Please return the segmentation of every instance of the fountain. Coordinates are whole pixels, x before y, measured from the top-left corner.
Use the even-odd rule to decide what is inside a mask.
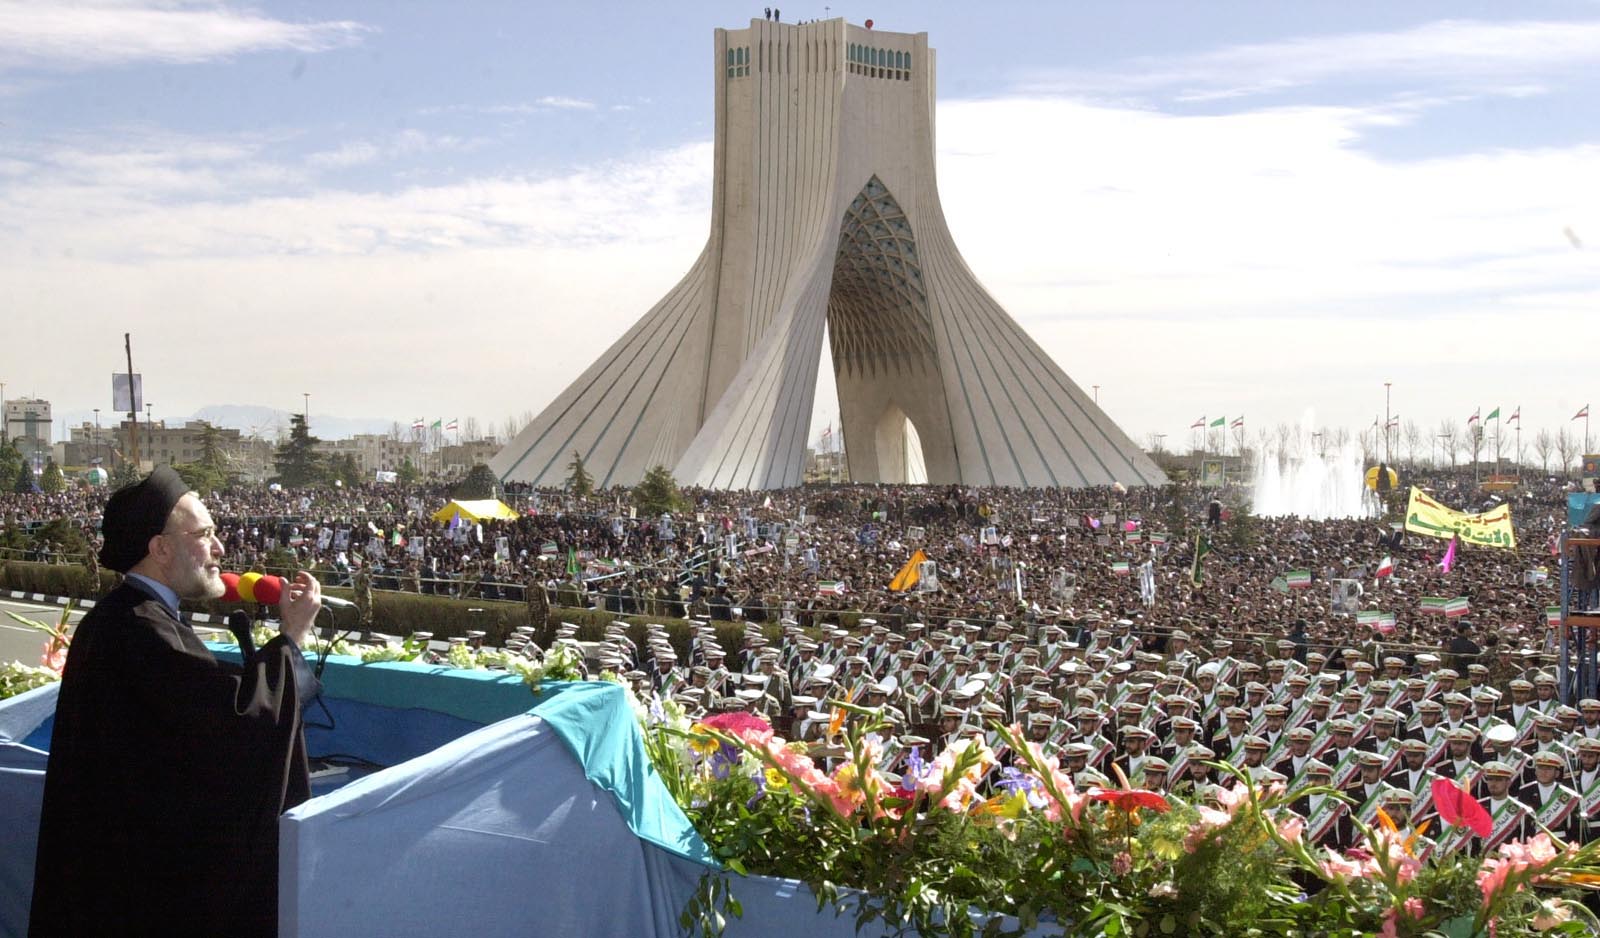
[[[1365,487],[1363,453],[1354,442],[1347,442],[1318,454],[1309,448],[1277,446],[1264,449],[1257,463],[1253,480],[1253,514],[1265,517],[1293,515],[1313,520],[1344,518],[1375,518],[1381,515],[1381,506],[1375,494]]]

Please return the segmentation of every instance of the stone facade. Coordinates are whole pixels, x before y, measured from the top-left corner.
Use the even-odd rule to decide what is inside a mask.
[[[746,30],[716,30],[713,57],[716,125],[712,223],[707,245],[684,278],[495,457],[490,466],[502,480],[559,486],[576,450],[600,486],[636,483],[653,465],[667,465],[681,483],[735,489],[788,487],[801,483],[825,325],[831,345],[850,479],[900,483],[924,467],[927,482],[1047,487],[1163,483],[1163,473],[988,295],[961,258],[945,223],[934,178],[935,55],[925,34],[886,33],[832,19],[798,25],[754,19]]]

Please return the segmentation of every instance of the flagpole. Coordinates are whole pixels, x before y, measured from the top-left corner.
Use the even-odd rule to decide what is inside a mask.
[[[1517,419],[1517,426],[1515,450],[1516,463],[1518,471],[1517,474],[1520,480],[1520,460],[1521,456],[1520,437],[1521,428],[1520,411],[1520,405],[1517,405],[1515,415]]]
[[[1501,431],[1502,418],[1499,415],[1498,405],[1495,410],[1496,427],[1495,444],[1495,475],[1498,476],[1500,469],[1500,453]]]

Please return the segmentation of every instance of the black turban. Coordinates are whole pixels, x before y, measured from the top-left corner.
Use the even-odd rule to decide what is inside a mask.
[[[163,531],[173,508],[190,489],[178,473],[168,466],[158,466],[145,480],[121,488],[110,496],[103,514],[102,528],[104,543],[99,553],[99,561],[102,566],[125,573],[145,557],[150,539]]]

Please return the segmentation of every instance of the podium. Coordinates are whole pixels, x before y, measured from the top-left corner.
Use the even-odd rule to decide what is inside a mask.
[[[502,935],[677,936],[679,915],[714,858],[655,773],[624,689],[610,682],[545,683],[537,695],[513,675],[393,662],[373,663],[333,656],[323,674],[325,710],[313,701],[306,714],[308,754],[368,766],[370,770],[313,779],[313,797],[280,818],[279,935],[395,938],[469,934],[483,938]],[[0,845],[0,935],[26,934],[45,770],[59,685],[49,685],[0,703],[0,828],[9,833]],[[850,906],[821,910],[804,884],[774,878],[729,876],[745,915],[728,921],[726,936],[851,936],[858,935]],[[237,656],[234,646],[213,646],[218,657]],[[886,933],[870,925],[861,935]]]

